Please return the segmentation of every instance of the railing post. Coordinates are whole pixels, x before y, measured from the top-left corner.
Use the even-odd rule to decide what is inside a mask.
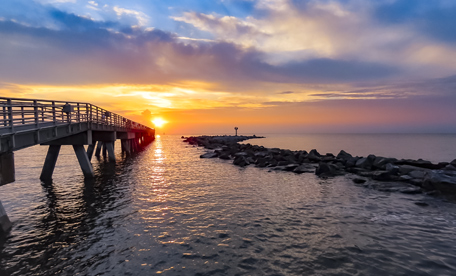
[[[38,119],[38,110],[37,101],[35,100],[33,101],[34,111],[34,119],[36,127],[38,127],[39,122]]]
[[[80,106],[78,102],[77,105],[77,121],[80,122]]]
[[[25,124],[24,116],[25,118],[24,113],[24,108],[25,107],[21,106],[21,110],[22,124]]]
[[[11,99],[9,99],[7,100],[8,114],[8,118],[10,129],[11,127],[11,132],[14,132],[13,117],[12,103]]]
[[[45,107],[41,106],[41,115],[42,119],[41,117],[43,123],[45,120],[44,112],[44,108]]]
[[[6,112],[7,107],[5,106],[3,106],[3,123],[5,127],[8,125],[7,120],[7,110]]]
[[[56,124],[56,114],[55,105],[55,101],[52,101],[52,110],[53,122],[55,126]]]

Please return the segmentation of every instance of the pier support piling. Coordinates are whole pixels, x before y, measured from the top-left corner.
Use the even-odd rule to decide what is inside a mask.
[[[112,162],[116,162],[116,159],[114,151],[114,142],[106,142],[108,143],[104,143],[106,144],[106,148],[108,152],[109,161]]]
[[[79,162],[82,171],[85,177],[91,178],[94,177],[94,174],[92,166],[89,160],[86,152],[83,145],[73,145],[73,148]]]
[[[102,147],[103,142],[102,141],[98,141],[97,143],[96,152],[95,150],[95,155],[96,157],[100,157],[100,155]]]
[[[87,149],[87,154],[89,161],[90,161],[93,155],[95,147],[95,144],[91,144],[93,145],[89,145]]]
[[[43,181],[51,180],[52,179],[53,171],[54,171],[57,160],[60,150],[61,146],[59,145],[50,145],[47,153],[40,178]]]
[[[15,174],[14,157],[14,153],[12,152],[7,152],[0,155],[0,186],[3,185],[14,182],[15,180]]]
[[[0,232],[2,232],[6,233],[11,229],[12,225],[0,200]]]
[[[106,158],[107,154],[106,142],[103,142],[102,147],[102,153],[104,158]]]

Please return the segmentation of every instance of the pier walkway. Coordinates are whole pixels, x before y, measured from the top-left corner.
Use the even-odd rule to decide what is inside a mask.
[[[97,106],[88,103],[55,101],[33,99],[11,98],[0,97],[0,186],[10,183],[15,181],[14,151],[40,144],[49,147],[44,163],[40,179],[44,181],[51,180],[57,159],[62,145],[69,145],[73,147],[83,173],[85,177],[94,177],[92,166],[90,162],[93,154],[100,156],[101,151],[108,156],[110,162],[115,162],[114,143],[117,139],[121,140],[122,151],[128,154],[137,151],[140,147],[148,144],[155,139],[155,130]],[[0,201],[0,230],[8,229],[8,223],[2,223],[6,215]],[[84,145],[88,145],[86,152]]]

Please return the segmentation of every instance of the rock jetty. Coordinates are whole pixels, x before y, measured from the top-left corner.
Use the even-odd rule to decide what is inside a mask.
[[[415,193],[442,194],[456,196],[456,159],[451,162],[441,162],[437,164],[421,159],[416,160],[391,158],[372,155],[365,157],[353,156],[342,149],[336,156],[330,153],[320,154],[315,148],[308,152],[304,150],[294,151],[276,148],[267,148],[255,145],[237,143],[245,140],[265,137],[251,136],[200,136],[198,137],[182,137],[184,141],[192,145],[205,147],[209,151],[199,157],[204,158],[218,158],[226,160],[232,160],[233,164],[242,167],[251,165],[276,171],[287,171],[297,173],[314,173],[320,177],[331,177],[350,173],[357,176],[352,179],[354,183],[375,188],[379,190],[394,192]],[[368,183],[368,179],[378,180],[374,183]],[[385,183],[380,185],[377,183]]]

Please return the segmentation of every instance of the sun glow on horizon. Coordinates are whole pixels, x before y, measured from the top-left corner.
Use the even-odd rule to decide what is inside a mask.
[[[152,120],[152,124],[153,122],[154,126],[159,127],[161,127],[167,123],[168,123],[167,121],[161,118],[155,118]]]

